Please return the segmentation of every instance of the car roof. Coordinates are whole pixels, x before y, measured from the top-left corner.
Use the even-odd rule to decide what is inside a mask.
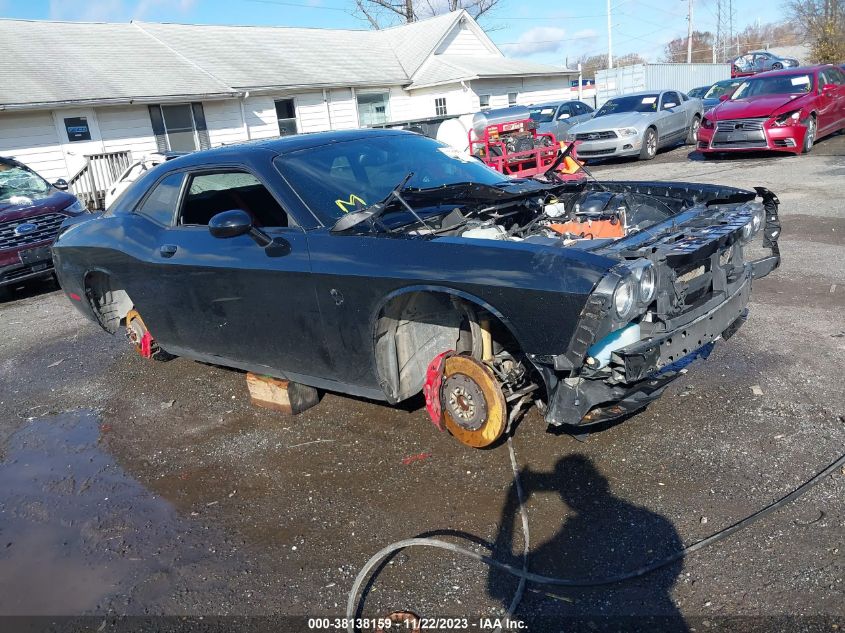
[[[628,93],[620,95],[616,95],[607,100],[630,97],[649,96],[657,94],[661,94],[664,92],[672,91],[673,92],[680,92],[682,91],[671,89],[665,89],[661,90],[654,90],[640,91],[632,93]]]
[[[802,66],[791,68],[768,71],[756,74],[745,78],[746,79],[753,79],[758,77],[787,76],[797,74],[805,74],[814,73],[828,67],[833,66],[829,64],[818,64],[820,65]]]
[[[416,133],[402,130],[384,129],[357,129],[351,130],[306,133],[268,139],[253,140],[190,153],[167,161],[168,168],[178,168],[187,166],[200,165],[212,162],[224,162],[233,156],[241,156],[245,152],[255,152],[264,151],[279,155],[306,149],[311,149],[336,143],[376,137],[386,137],[406,135],[416,135]]]

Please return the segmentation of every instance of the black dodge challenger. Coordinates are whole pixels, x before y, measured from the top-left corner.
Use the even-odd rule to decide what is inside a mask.
[[[493,444],[522,409],[534,402],[550,424],[588,424],[616,418],[645,407],[697,357],[706,356],[717,339],[729,337],[745,320],[752,282],[778,266],[778,199],[770,191],[683,183],[566,181],[553,174],[535,179],[508,179],[466,154],[414,133],[388,130],[356,130],[279,138],[195,153],[157,166],[132,185],[104,214],[68,220],[53,248],[58,278],[74,305],[112,334],[122,329],[143,356],[163,359],[176,355],[282,378],[308,386],[398,403],[423,391],[433,420],[471,447]],[[762,241],[762,256],[754,262],[745,257],[753,241]]]

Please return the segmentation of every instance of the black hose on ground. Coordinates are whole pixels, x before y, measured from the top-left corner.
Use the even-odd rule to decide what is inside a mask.
[[[601,579],[571,579],[550,577],[532,573],[528,569],[529,534],[527,516],[524,506],[524,498],[518,474],[518,467],[511,439],[508,437],[508,446],[520,507],[524,539],[523,566],[518,568],[485,555],[454,544],[432,538],[411,538],[399,541],[387,546],[372,556],[362,568],[356,578],[348,597],[346,616],[349,622],[348,633],[357,633],[354,624],[358,594],[363,583],[375,567],[389,555],[404,548],[417,546],[432,547],[454,552],[477,560],[489,566],[503,570],[521,579],[507,612],[508,617],[513,615],[521,599],[527,582],[545,585],[575,587],[591,587],[615,584],[643,576],[675,562],[722,540],[770,514],[801,496],[845,464],[845,453],[827,467],[791,492],[754,513],[667,557],[636,569]]]

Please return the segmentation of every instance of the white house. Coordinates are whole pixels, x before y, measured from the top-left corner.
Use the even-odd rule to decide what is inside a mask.
[[[577,71],[506,58],[468,13],[460,11],[381,31],[241,26],[210,26],[133,22],[126,24],[0,20],[0,38],[3,48],[0,64],[0,155],[13,156],[50,179],[72,177],[85,165],[87,155],[129,151],[136,157],[157,150],[190,150],[285,134],[349,128],[478,111],[481,107],[500,107],[569,98],[571,81]]]

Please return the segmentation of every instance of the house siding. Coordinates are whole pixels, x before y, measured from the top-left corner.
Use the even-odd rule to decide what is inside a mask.
[[[69,176],[51,111],[40,111],[25,113],[0,113],[0,155],[14,158],[30,167],[50,182],[58,178],[65,178]]]
[[[147,106],[97,108],[95,113],[98,121],[105,152],[126,151],[131,151],[133,159],[138,159],[147,154],[158,150],[157,149]]]
[[[442,54],[468,56],[495,56],[466,24],[460,23],[451,31],[436,50],[434,54]]]
[[[210,143],[213,147],[241,142],[247,139],[240,107],[240,102],[236,100],[204,102],[203,107]]]

